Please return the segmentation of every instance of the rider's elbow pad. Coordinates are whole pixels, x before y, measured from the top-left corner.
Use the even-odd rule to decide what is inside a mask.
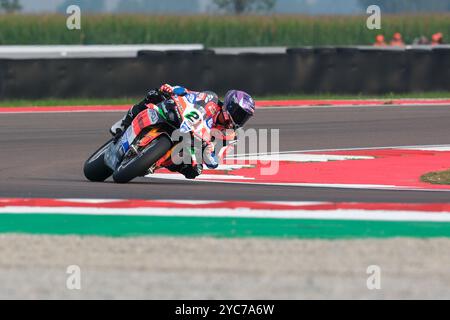
[[[187,92],[186,88],[178,86],[176,86],[175,88],[174,86],[173,92],[175,95],[182,96],[186,94]]]

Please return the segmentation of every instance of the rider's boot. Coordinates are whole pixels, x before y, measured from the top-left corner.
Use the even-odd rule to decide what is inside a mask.
[[[110,129],[110,133],[114,136],[115,141],[117,141],[127,129],[131,124],[133,120],[140,111],[141,111],[142,107],[140,106],[135,105],[126,113],[124,117],[115,123],[113,125]]]
[[[162,101],[161,95],[158,90],[152,90],[147,93],[147,96],[143,100],[136,104],[131,107],[122,119],[116,122],[110,129],[110,133],[114,136],[120,136],[131,124],[133,120],[139,113],[147,108],[147,104],[151,103],[156,104]]]
[[[119,131],[122,132],[125,130],[125,125],[124,127],[123,123],[127,115],[124,116],[124,117],[115,123],[114,123],[110,129],[110,132],[114,137]]]
[[[114,136],[114,142],[116,142],[121,138],[123,134],[126,130],[131,124],[133,119],[131,115],[128,112],[123,118],[114,124],[113,125],[110,129],[110,133]]]

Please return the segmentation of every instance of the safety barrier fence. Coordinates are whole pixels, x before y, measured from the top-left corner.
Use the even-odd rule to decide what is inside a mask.
[[[231,52],[208,50],[168,50],[162,51],[146,50],[138,51],[136,57],[49,58],[43,59],[0,59],[0,99],[20,99],[87,97],[96,98],[119,97],[140,97],[150,88],[156,87],[165,82],[184,85],[193,89],[211,89],[221,94],[231,88],[241,88],[255,95],[307,93],[327,93],[350,94],[360,93],[373,94],[393,92],[400,93],[450,90],[450,47],[414,47],[403,49],[360,47],[289,48],[285,50],[255,51],[244,49]]]

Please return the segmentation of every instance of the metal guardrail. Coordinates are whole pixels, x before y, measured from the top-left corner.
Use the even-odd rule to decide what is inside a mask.
[[[216,48],[211,49],[217,54],[242,54],[249,53],[270,54],[282,54],[286,53],[288,48],[286,47],[232,47],[234,48],[226,47],[220,47]]]
[[[432,45],[408,45],[404,47],[395,47],[387,46],[383,47],[369,46],[322,46],[316,47],[310,46],[296,47],[292,49],[304,49],[327,48],[331,49],[336,48],[342,48],[362,50],[379,50],[394,51],[417,50],[431,50],[437,48],[445,48],[450,49],[450,45],[430,46]],[[247,53],[268,54],[283,54],[288,52],[289,47],[240,47],[232,48],[221,47],[211,49],[217,54],[243,54]]]
[[[137,57],[139,51],[157,51],[161,52],[170,51],[192,51],[205,49],[204,45],[200,44],[164,45],[149,45],[144,44],[140,45],[28,45],[6,46],[0,46],[0,59],[13,59],[17,60],[24,59],[47,59],[70,58],[132,58]],[[217,54],[235,55],[252,53],[261,54],[283,54],[288,51],[288,47],[219,47],[210,49]],[[351,48],[361,50],[377,50],[394,51],[417,50],[431,50],[437,48],[445,48],[450,49],[450,45],[432,46],[423,46],[408,45],[404,47],[392,47],[388,46],[384,47],[364,46],[327,46],[315,47],[309,46],[292,48],[292,49]]]
[[[67,58],[132,58],[137,57],[139,51],[145,50],[156,51],[166,51],[175,50],[180,51],[203,50],[204,46],[201,44],[164,45],[149,45],[144,44],[140,45],[28,45],[6,46],[0,46],[0,59],[44,59]]]

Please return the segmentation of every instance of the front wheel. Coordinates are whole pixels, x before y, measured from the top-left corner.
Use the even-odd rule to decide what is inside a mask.
[[[113,180],[117,183],[126,183],[137,177],[145,175],[148,169],[169,151],[172,146],[172,141],[167,135],[163,134],[154,139],[154,140],[135,156],[128,159],[126,157],[113,174]]]
[[[113,171],[105,164],[104,159],[105,152],[107,151],[111,143],[113,143],[113,138],[101,147],[92,155],[87,160],[84,165],[84,174],[87,179],[94,182],[102,182],[112,175]]]

